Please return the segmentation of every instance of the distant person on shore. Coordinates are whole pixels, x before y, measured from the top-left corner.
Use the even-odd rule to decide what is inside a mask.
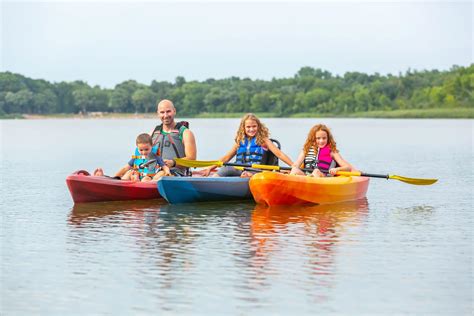
[[[335,175],[339,171],[351,171],[352,167],[348,162],[343,159],[338,150],[333,136],[330,130],[326,125],[319,124],[312,127],[308,135],[304,145],[296,161],[292,166],[291,174],[304,175],[306,174],[299,168],[301,167],[315,170],[309,175],[316,177],[323,177],[328,175]]]
[[[194,134],[189,130],[187,122],[175,122],[176,110],[172,102],[166,99],[159,102],[157,106],[157,113],[162,123],[161,125],[156,126],[151,135],[152,135],[153,146],[156,146],[160,152],[160,154],[166,164],[171,170],[171,174],[178,176],[190,176],[191,174],[188,168],[182,166],[176,165],[175,158],[181,158],[195,161],[197,152]]]
[[[269,138],[269,132],[267,127],[260,121],[258,117],[250,112],[242,117],[235,139],[235,143],[229,152],[219,160],[225,163],[229,161],[236,155],[236,163],[243,164],[260,164],[265,163],[265,156],[271,153],[286,163],[290,166],[293,164],[292,160],[277,147]],[[233,176],[248,177],[253,176],[254,172],[239,170],[231,166],[225,166],[220,168],[218,172],[212,176],[219,177]],[[203,170],[203,175],[208,176],[217,166],[211,166]]]
[[[114,177],[118,179],[136,181],[134,182],[141,181],[145,182],[150,181],[156,181],[163,176],[170,175],[170,170],[161,157],[160,157],[158,148],[152,145],[152,137],[146,133],[142,133],[136,139],[136,148],[134,154],[128,163],[117,172]],[[94,176],[103,176],[104,172],[101,168],[97,168],[94,173]]]

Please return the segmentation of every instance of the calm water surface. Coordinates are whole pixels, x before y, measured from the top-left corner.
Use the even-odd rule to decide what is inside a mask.
[[[392,180],[372,179],[366,199],[337,205],[278,208],[263,208],[250,202],[167,205],[164,201],[121,202],[74,205],[65,184],[65,176],[78,169],[92,170],[99,165],[110,175],[128,161],[137,134],[151,131],[156,120],[41,120],[1,121],[0,315],[133,314],[230,314],[247,315],[382,314],[469,315],[473,310],[473,133],[473,120],[401,120],[323,119],[333,130],[342,156],[362,170],[373,173],[389,173],[412,177],[439,178],[440,182],[431,186],[415,186]],[[197,139],[199,160],[216,160],[231,147],[238,119],[189,119]],[[321,120],[313,119],[265,119],[273,137],[279,139],[285,152],[295,159],[310,128]]]

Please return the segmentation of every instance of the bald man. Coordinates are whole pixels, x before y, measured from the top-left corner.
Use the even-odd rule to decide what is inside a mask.
[[[171,168],[171,173],[177,176],[189,176],[190,174],[189,169],[175,164],[174,158],[182,158],[190,160],[196,160],[196,144],[194,135],[183,122],[175,122],[176,110],[172,102],[166,99],[159,102],[157,106],[157,113],[162,123],[156,127],[152,134],[153,145],[158,147],[161,155],[167,166]]]

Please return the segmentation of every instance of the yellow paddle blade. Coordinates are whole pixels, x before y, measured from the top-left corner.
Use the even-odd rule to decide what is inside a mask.
[[[438,181],[438,179],[430,179],[412,178],[404,177],[396,175],[389,175],[389,179],[393,179],[397,180],[414,185],[430,185]]]
[[[207,167],[215,165],[218,166],[222,166],[224,162],[220,161],[207,161],[191,160],[179,158],[177,158],[173,160],[175,160],[176,164],[185,167],[189,167],[200,168]]]
[[[365,173],[357,171],[348,172],[344,171],[339,171],[338,170],[337,175],[348,176],[357,176],[370,177],[386,179],[392,179],[401,181],[409,184],[416,185],[430,185],[438,181],[438,179],[429,179],[415,178],[411,178],[395,175],[373,174]]]

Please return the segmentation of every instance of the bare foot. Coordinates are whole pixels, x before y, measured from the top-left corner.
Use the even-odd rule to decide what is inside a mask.
[[[130,180],[136,182],[140,181],[140,177],[138,172],[132,172],[132,174],[130,176]]]
[[[143,182],[148,182],[152,180],[152,178],[148,176],[146,176],[140,180]]]
[[[102,168],[99,168],[95,169],[95,170],[93,174],[95,176],[104,176],[104,173]]]
[[[254,173],[247,171],[243,171],[240,177],[243,178],[251,177],[255,174]]]

